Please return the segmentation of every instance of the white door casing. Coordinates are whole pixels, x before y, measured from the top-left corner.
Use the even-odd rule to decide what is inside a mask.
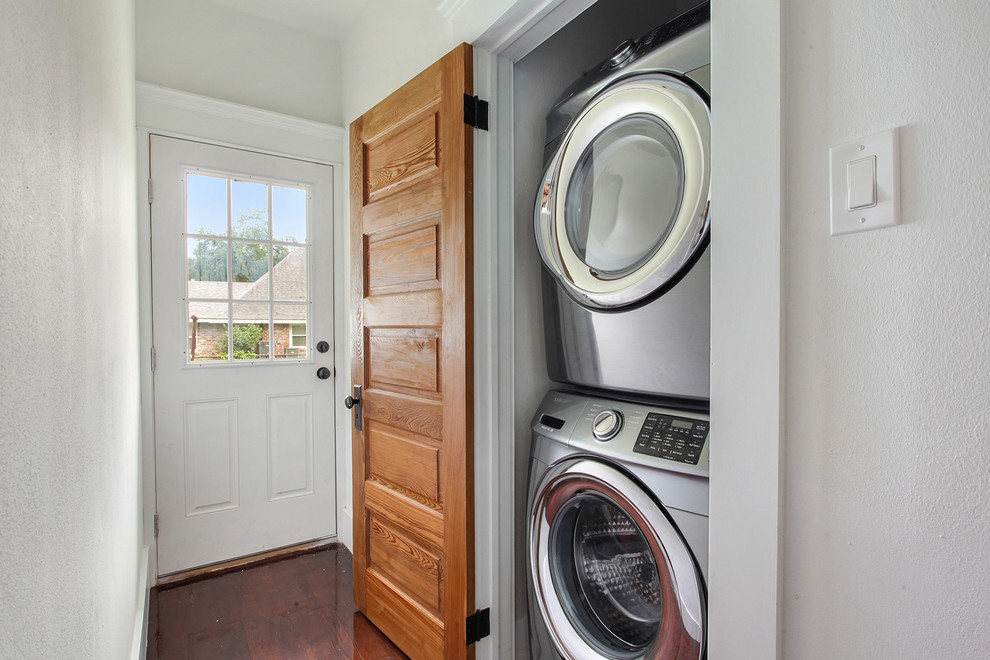
[[[155,135],[151,137],[152,212],[152,268],[157,505],[159,518],[158,573],[164,575],[336,534],[333,413],[333,280],[332,167],[304,161]],[[199,216],[187,227],[187,175],[192,182],[209,182],[226,188],[225,203],[214,215],[209,238],[186,236],[201,229]],[[280,230],[280,194],[305,200],[306,223],[289,238]],[[255,195],[254,238],[238,240],[237,198],[261,190],[262,201]],[[190,257],[201,244],[214,247],[220,275],[190,275]],[[251,351],[268,352],[259,359],[238,349],[239,330],[227,324],[232,317],[235,326],[265,328],[264,341],[252,343]],[[260,275],[239,269],[235,251],[239,246],[268,257]],[[197,344],[192,343],[189,316],[210,317],[211,325],[197,324]],[[317,378],[319,367],[330,369],[331,378]],[[331,348],[322,354],[315,349],[322,340]]]

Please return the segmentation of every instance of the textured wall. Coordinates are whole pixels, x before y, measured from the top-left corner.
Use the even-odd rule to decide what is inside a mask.
[[[0,239],[0,336],[4,348],[0,369],[0,656],[12,658],[123,658],[129,654],[136,606],[140,533],[136,230],[135,226],[133,12],[129,0],[18,0],[4,2],[4,20],[0,22]]]
[[[300,30],[231,8],[229,3],[219,4],[202,0],[136,0],[137,52],[137,80],[333,125],[342,124],[340,48],[336,40],[314,33]]]
[[[785,3],[784,24],[786,218],[785,222],[786,402],[783,612],[784,658],[986,658],[990,642],[987,601],[990,585],[990,248],[990,46],[985,33],[990,24],[990,5],[973,0],[951,3],[819,0],[805,3]],[[901,124],[902,226],[837,238],[829,238],[828,147]]]

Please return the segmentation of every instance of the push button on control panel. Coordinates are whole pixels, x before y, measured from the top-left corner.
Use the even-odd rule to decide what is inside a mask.
[[[694,465],[698,464],[708,435],[709,425],[707,421],[682,418],[656,413],[649,413],[641,429],[634,448],[634,452]]]

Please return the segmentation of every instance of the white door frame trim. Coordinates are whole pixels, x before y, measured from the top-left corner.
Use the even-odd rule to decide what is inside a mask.
[[[513,513],[518,494],[513,492],[514,429],[513,344],[513,293],[512,150],[505,151],[500,148],[502,137],[512,135],[511,66],[507,78],[499,76],[499,66],[507,61],[479,48],[474,48],[475,75],[474,93],[490,104],[489,132],[476,130],[474,136],[474,168],[475,378],[475,600],[479,607],[490,607],[492,635],[476,644],[477,660],[517,657],[514,650],[515,628],[513,613],[514,537]]]
[[[783,368],[782,283],[782,167],[781,0],[735,3],[712,0],[713,124],[713,222],[711,416],[714,424],[710,526],[709,603],[709,657],[762,660],[780,657],[780,524],[782,512],[781,473]],[[513,408],[512,180],[512,65],[590,5],[590,0],[518,0],[476,43],[477,94],[493,98],[490,137],[476,142],[476,222],[495,220],[495,254],[478,251],[478,259],[493,257],[497,263],[484,272],[494,299],[477,301],[497,311],[488,340],[497,348],[484,354],[500,368],[495,386],[499,416],[490,418],[492,439],[500,449],[491,464],[478,463],[478,485],[484,484],[492,501],[485,503],[484,490],[478,490],[478,513],[497,513],[485,532],[478,527],[478,540],[494,538],[498,561],[486,567],[479,563],[478,597],[486,593],[482,580],[490,580],[493,634],[498,635],[496,657],[516,657],[527,650],[517,648],[513,625],[525,625],[525,612],[514,612],[513,580],[525,579],[524,567],[512,566],[514,500],[497,486],[513,482],[513,416],[504,412]]]
[[[150,134],[156,134],[193,140],[222,146],[246,149],[271,155],[301,159],[333,166],[334,260],[334,301],[346,301],[346,255],[342,250],[347,241],[337,239],[348,235],[344,207],[347,191],[343,178],[345,132],[342,128],[138,82],[137,87],[137,211],[139,254],[139,292],[141,369],[143,520],[145,544],[149,548],[148,585],[153,587],[157,581],[157,545],[154,533],[156,494],[154,427],[154,393],[151,366],[152,334],[151,283],[151,219],[147,183],[150,177]],[[338,539],[350,547],[351,525],[349,482],[338,474],[336,478]],[[337,373],[349,373],[350,361],[347,338],[347,315],[334,310],[334,363]],[[350,435],[349,416],[335,414],[336,465],[350,465]],[[346,395],[350,380],[336,378],[333,406]]]

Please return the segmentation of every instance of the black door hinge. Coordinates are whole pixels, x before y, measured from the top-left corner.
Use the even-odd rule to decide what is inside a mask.
[[[487,131],[489,123],[489,105],[487,101],[481,100],[476,96],[471,96],[464,94],[464,119],[465,123],[475,128]]]
[[[467,640],[467,645],[469,646],[490,635],[490,612],[489,608],[477,611],[466,618]]]

